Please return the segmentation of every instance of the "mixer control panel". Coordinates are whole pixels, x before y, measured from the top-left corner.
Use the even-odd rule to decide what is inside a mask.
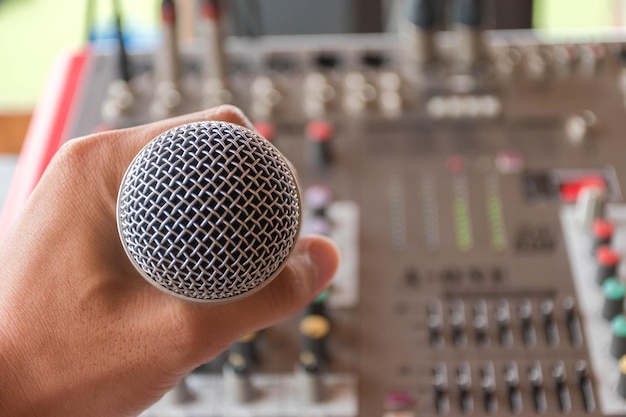
[[[414,0],[399,34],[268,37],[250,40],[224,38],[218,2],[203,2],[198,41],[184,45],[177,40],[171,11],[163,10],[163,41],[155,51],[130,50],[125,57],[126,69],[120,74],[120,52],[114,48],[93,51],[86,62],[66,139],[106,128],[126,127],[229,102],[242,108],[254,122],[256,129],[292,161],[301,179],[304,204],[303,233],[325,234],[339,243],[343,263],[332,286],[295,318],[241,339],[220,356],[197,369],[142,417],[194,417],[251,416],[399,417],[544,415],[605,416],[626,414],[626,283],[621,260],[626,254],[626,209],[622,200],[626,174],[623,139],[626,131],[626,38],[551,38],[535,32],[484,32],[477,1],[457,0],[450,31],[442,31],[434,0]]]

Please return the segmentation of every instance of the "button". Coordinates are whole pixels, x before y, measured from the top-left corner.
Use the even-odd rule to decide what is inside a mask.
[[[311,165],[317,168],[326,168],[332,163],[332,156],[331,143],[335,133],[332,125],[325,121],[310,121],[306,128],[306,136],[309,140],[308,158]]]
[[[594,257],[599,247],[604,246],[610,246],[613,237],[615,225],[612,222],[604,219],[597,219],[593,222],[592,229],[593,239],[591,253]]]
[[[620,255],[608,246],[601,246],[596,253],[596,257],[598,264],[596,275],[596,281],[600,286],[609,278],[616,277],[617,269],[620,259]]]
[[[261,121],[263,122],[255,122],[254,127],[259,134],[260,135],[272,143],[274,141],[276,134],[276,128],[273,122]]]

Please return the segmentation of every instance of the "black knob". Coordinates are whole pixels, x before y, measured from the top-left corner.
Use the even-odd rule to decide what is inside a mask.
[[[612,335],[610,346],[610,353],[614,358],[619,359],[626,354],[626,318],[622,313],[613,319],[611,323]]]
[[[626,295],[626,286],[621,282],[614,278],[609,278],[603,283],[604,303],[602,313],[603,318],[610,321],[623,312],[625,295]]]

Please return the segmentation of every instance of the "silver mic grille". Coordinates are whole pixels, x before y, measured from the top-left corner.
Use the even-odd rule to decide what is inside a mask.
[[[232,300],[247,295],[267,283],[282,269],[296,242],[300,230],[301,202],[297,181],[285,158],[266,140],[246,128],[225,122],[198,122],[177,127],[161,134],[140,151],[129,167],[122,181],[117,204],[118,227],[122,243],[132,263],[149,282],[170,293],[189,300],[212,302]]]

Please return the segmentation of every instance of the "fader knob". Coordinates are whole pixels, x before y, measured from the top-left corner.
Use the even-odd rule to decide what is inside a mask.
[[[624,300],[626,293],[626,286],[621,282],[614,278],[610,278],[605,281],[603,285],[604,299],[604,303],[602,311],[602,317],[610,321],[623,312]]]
[[[610,346],[610,353],[614,358],[618,359],[626,354],[626,318],[622,313],[613,319],[611,323],[612,335]]]

